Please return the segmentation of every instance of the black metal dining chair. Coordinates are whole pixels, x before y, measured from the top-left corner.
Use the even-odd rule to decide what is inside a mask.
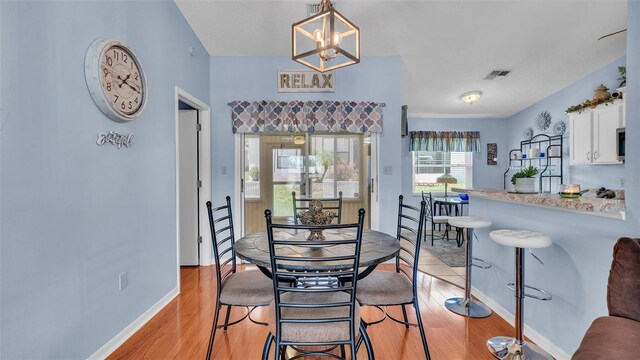
[[[431,246],[434,246],[434,242],[435,236],[434,234],[436,225],[440,226],[441,225],[445,225],[445,231],[443,235],[442,234],[442,239],[449,237],[449,231],[448,216],[439,216],[435,215],[435,210],[433,204],[433,197],[431,192],[426,192],[422,191],[422,201],[426,202],[425,220],[431,223]],[[424,232],[424,239],[426,242],[427,234],[426,229]]]
[[[294,220],[294,224],[298,224],[298,216],[299,212],[309,210],[309,205],[312,200],[318,200],[322,202],[323,207],[323,211],[330,211],[335,210],[337,214],[337,224],[342,224],[342,217],[341,219],[342,212],[342,198],[343,194],[340,190],[337,198],[313,198],[303,197],[305,198],[296,197],[296,191],[292,192],[293,208]]]
[[[231,205],[231,198],[226,196],[226,205],[214,208],[209,200],[206,204],[210,226],[216,271],[216,290],[217,288],[215,312],[206,358],[210,360],[216,331],[219,327],[226,331],[229,326],[236,324],[248,317],[253,322],[264,326],[268,324],[255,321],[250,317],[251,312],[258,306],[267,306],[274,299],[271,281],[261,272],[256,270],[244,271],[237,272],[236,257],[234,247],[235,237]],[[241,318],[230,323],[229,319],[232,306],[247,307],[247,313]],[[227,307],[224,324],[218,325],[219,315],[223,305]]]
[[[417,277],[421,242],[427,204],[425,200],[421,201],[420,208],[404,204],[402,195],[400,195],[398,209],[397,238],[400,243],[400,250],[395,259],[395,271],[374,270],[371,274],[359,281],[357,291],[357,300],[363,306],[372,306],[380,308],[388,306],[401,306],[404,321],[396,319],[383,310],[385,315],[382,319],[365,325],[365,327],[381,322],[387,317],[396,322],[403,324],[408,329],[410,325],[417,326],[419,330],[426,358],[430,360],[430,355],[420,312],[417,288]],[[416,314],[417,324],[409,324],[405,305],[413,305]]]
[[[344,346],[348,344],[351,360],[356,358],[356,338],[358,334],[367,347],[369,358],[373,356],[369,340],[361,321],[360,305],[356,301],[357,278],[360,255],[363,222],[365,210],[359,209],[358,223],[315,226],[273,224],[270,210],[265,210],[269,246],[272,278],[275,297],[269,308],[269,332],[263,351],[263,359],[267,359],[272,345],[275,341],[275,359],[283,358],[288,346],[299,352],[294,358],[306,356],[321,355],[345,359]],[[322,241],[291,240],[288,236],[285,240],[273,235],[276,229],[319,230],[331,230],[340,229],[343,235],[332,239],[330,234]],[[282,270],[282,263],[297,264],[303,269],[311,267],[321,273],[322,279],[350,279],[346,282],[331,281],[332,286],[290,286],[291,283],[310,283],[318,279],[318,272],[295,272]],[[289,246],[307,247],[308,251],[292,253]],[[338,347],[342,350],[340,356],[328,352]]]

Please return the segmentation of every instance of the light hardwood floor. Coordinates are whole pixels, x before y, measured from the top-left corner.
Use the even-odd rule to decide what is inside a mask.
[[[181,270],[181,294],[111,355],[108,359],[204,359],[206,354],[215,301],[215,267],[187,267]],[[420,275],[418,279],[422,314],[432,359],[436,360],[479,359],[494,359],[485,347],[485,341],[492,336],[501,335],[513,336],[514,329],[496,314],[484,319],[468,319],[452,313],[445,308],[443,304],[446,298],[463,295],[463,291],[454,285],[427,275]],[[420,359],[424,357],[418,329],[414,327],[407,330],[401,325],[388,320],[367,329],[374,348],[376,359]],[[260,359],[264,341],[267,335],[267,328],[246,320],[231,327],[225,332],[219,329],[215,337],[213,359]],[[379,311],[371,308],[364,308],[363,317],[370,320],[377,318]],[[266,320],[263,309],[255,309],[253,317],[258,320]],[[232,320],[245,312],[241,307],[232,312]],[[388,311],[396,317],[401,317],[401,309],[395,308]],[[366,352],[363,346],[358,354],[358,359],[366,359]],[[407,307],[409,319],[415,319],[412,307]],[[383,270],[393,270],[391,265],[381,265]]]

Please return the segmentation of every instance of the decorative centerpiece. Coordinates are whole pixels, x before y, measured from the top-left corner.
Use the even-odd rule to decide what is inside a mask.
[[[297,214],[298,218],[303,225],[312,225],[316,226],[321,225],[329,225],[336,216],[337,218],[337,214],[333,212],[322,212],[323,207],[322,202],[318,200],[312,200],[309,205],[309,210]],[[322,232],[322,229],[311,229],[310,231],[311,233],[307,239],[307,240],[312,241],[321,241],[326,240]]]

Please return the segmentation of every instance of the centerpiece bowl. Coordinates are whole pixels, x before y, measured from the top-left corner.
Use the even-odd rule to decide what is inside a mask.
[[[318,200],[312,200],[309,205],[309,210],[302,212],[296,215],[303,225],[317,226],[330,224],[337,215],[333,212],[322,212],[323,207],[322,202]],[[310,234],[307,238],[308,241],[321,241],[325,240],[325,236],[323,234],[322,229],[310,229]]]

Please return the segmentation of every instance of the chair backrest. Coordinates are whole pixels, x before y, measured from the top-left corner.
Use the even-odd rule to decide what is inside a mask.
[[[281,340],[282,327],[294,323],[304,323],[310,326],[316,324],[349,322],[350,340],[355,340],[355,330],[360,325],[354,323],[356,304],[356,289],[365,209],[359,209],[358,223],[350,224],[338,224],[318,226],[272,224],[271,211],[267,209],[265,213],[270,254],[271,268],[275,298],[276,338]],[[273,233],[279,229],[292,230],[340,230],[340,239],[331,239],[331,234],[323,241],[313,241],[290,239],[281,240]],[[293,264],[315,268],[328,266],[340,262],[340,270],[333,269],[321,272],[309,271],[292,272],[283,269],[282,264]],[[316,309],[326,315],[310,318],[304,315],[296,316],[295,308]],[[319,281],[331,283],[335,286],[310,286],[292,287],[288,284],[296,283],[311,284]],[[303,253],[291,252],[289,246],[301,246],[313,247],[313,251],[308,251]],[[348,343],[349,341],[328,342],[323,340],[321,344],[338,343]],[[336,299],[330,295],[338,295],[339,301],[330,302],[326,299]],[[282,311],[287,311],[287,317],[282,317]],[[282,339],[281,344],[286,345],[286,339]],[[335,315],[327,318],[327,312]],[[338,279],[348,279],[348,281],[335,281]],[[328,247],[331,251],[323,251]],[[296,293],[303,295],[295,297]],[[337,317],[336,312],[342,315]]]
[[[296,193],[295,190],[292,194],[293,204],[294,224],[298,224],[298,216],[299,212],[309,210],[309,205],[312,200],[318,200],[322,202],[323,207],[323,211],[329,211],[336,210],[337,216],[337,224],[341,224],[342,204],[342,191],[339,191],[337,198],[313,198],[303,197],[305,198],[296,197]]]
[[[609,315],[627,318],[640,322],[640,260],[640,238],[633,239],[628,237],[618,238],[613,251],[613,259],[608,280],[607,295],[607,302]]]
[[[208,212],[209,221],[212,239],[212,244],[216,269],[218,289],[218,296],[223,284],[227,277],[236,272],[236,256],[234,248],[235,236],[234,231],[230,196],[226,196],[226,205],[212,208],[212,204],[209,200],[206,204]]]
[[[431,192],[427,192],[423,191],[421,193],[422,197],[422,201],[426,202],[426,209],[425,214],[427,219],[432,220],[433,218],[433,197]]]
[[[413,284],[415,295],[416,291],[416,284],[415,279],[417,275],[421,242],[421,237],[425,220],[426,205],[426,201],[422,200],[419,207],[411,206],[404,203],[402,194],[399,198],[398,215],[397,238],[400,242],[400,250],[396,258],[396,271],[404,273]],[[407,270],[406,267],[412,270],[410,274]]]

